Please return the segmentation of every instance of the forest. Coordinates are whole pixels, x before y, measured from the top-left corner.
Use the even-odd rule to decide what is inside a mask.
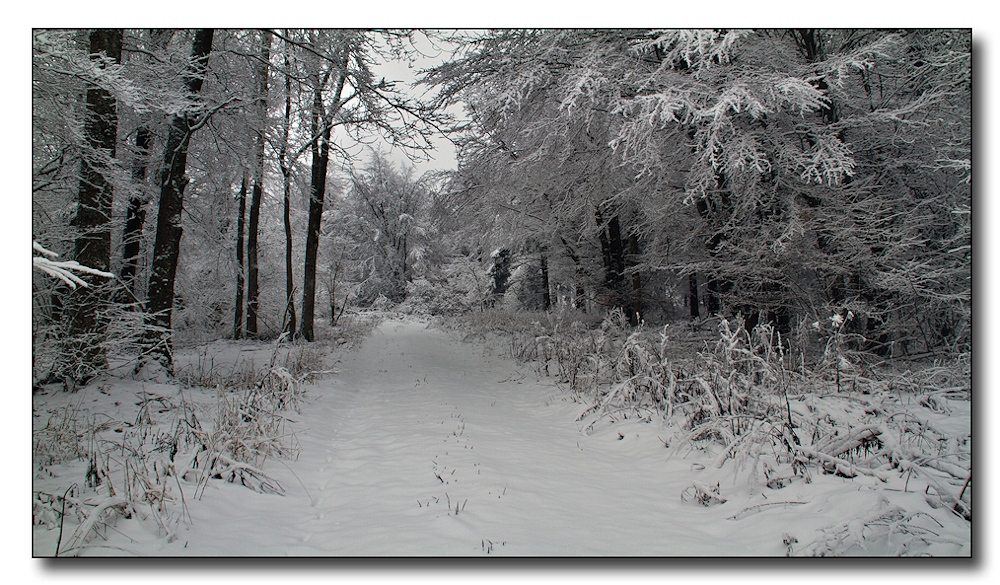
[[[418,391],[445,356],[406,362],[424,344],[481,348],[557,395],[531,410],[554,407],[579,436],[650,439],[660,452],[682,449],[706,458],[672,497],[695,510],[723,509],[722,523],[781,513],[791,519],[813,500],[762,503],[782,489],[820,490],[821,477],[879,493],[873,504],[797,537],[783,531],[761,555],[970,555],[972,510],[972,32],[952,29],[779,29],[687,30],[35,29],[32,33],[32,259],[33,507],[35,556],[127,554],[576,555],[673,553],[535,547],[481,536],[468,548],[294,549],[176,550],[210,484],[231,483],[290,502],[288,466],[306,457],[306,426],[295,427],[324,389],[360,379],[363,388],[389,388],[368,375],[429,367]],[[460,427],[499,394],[482,385],[483,403],[464,403]],[[357,403],[356,417],[382,417],[381,404]],[[447,494],[446,517],[464,518],[465,506]],[[443,372],[462,374],[485,367],[471,359]],[[446,484],[438,456],[429,481]],[[734,555],[724,547],[679,554]],[[379,544],[402,528],[388,520]],[[436,503],[418,496],[410,514]]]

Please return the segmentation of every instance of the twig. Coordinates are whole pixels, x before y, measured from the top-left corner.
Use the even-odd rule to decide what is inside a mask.
[[[745,508],[735,515],[727,518],[731,520],[739,520],[748,516],[756,514],[767,508],[778,506],[783,507],[788,507],[796,505],[802,505],[807,502],[793,501],[789,501],[787,502],[769,502]]]
[[[62,503],[58,539],[55,553],[55,557],[59,557],[62,539],[65,515],[65,511],[67,498],[70,491],[77,487],[77,483],[73,483],[66,491],[62,499]]]

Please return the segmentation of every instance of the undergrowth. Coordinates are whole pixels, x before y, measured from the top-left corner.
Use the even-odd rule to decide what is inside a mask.
[[[115,400],[115,412],[93,412],[80,406],[84,392],[69,395],[69,404],[56,409],[33,434],[33,456],[37,485],[65,484],[54,479],[67,468],[81,470],[76,482],[56,490],[36,488],[33,493],[33,523],[60,531],[53,556],[77,555],[94,546],[122,519],[136,519],[169,542],[176,540],[180,523],[190,521],[186,503],[202,497],[211,480],[234,483],[262,493],[283,495],[286,489],[263,469],[269,459],[296,459],[300,448],[288,415],[301,409],[305,382],[324,373],[321,350],[310,346],[283,347],[276,344],[268,361],[257,368],[251,360],[238,360],[234,365],[214,361],[209,353],[202,353],[176,377],[185,386],[147,391],[145,383],[134,409],[121,407],[122,400]],[[217,394],[214,405],[192,400],[193,391],[203,395],[207,391]],[[108,395],[110,383],[95,390]]]
[[[623,419],[656,420],[673,429],[685,448],[714,453],[713,469],[726,472],[752,489],[780,490],[796,482],[813,482],[814,474],[872,478],[879,484],[921,493],[929,508],[946,509],[964,522],[971,522],[971,436],[952,436],[934,423],[934,414],[948,414],[954,402],[971,400],[971,369],[968,354],[930,363],[880,362],[876,357],[848,350],[842,334],[844,319],[835,314],[823,328],[817,321],[812,332],[823,352],[809,356],[766,323],[747,330],[742,318],[716,320],[714,335],[708,336],[704,324],[664,326],[658,329],[632,328],[621,311],[612,312],[599,322],[571,312],[512,315],[496,310],[444,322],[471,338],[492,338],[509,356],[532,365],[538,375],[556,378],[583,407],[578,419],[586,432]],[[885,504],[849,526],[831,526],[820,540],[794,550],[794,554],[826,555],[876,551],[880,554],[914,554],[933,537],[933,520],[921,511],[905,510]],[[726,501],[717,488],[694,485],[681,497],[708,506]]]

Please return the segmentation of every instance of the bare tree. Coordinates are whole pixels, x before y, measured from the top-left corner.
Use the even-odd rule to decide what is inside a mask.
[[[248,336],[254,337],[258,334],[259,278],[259,265],[258,242],[261,203],[263,195],[265,135],[268,124],[268,102],[267,98],[271,40],[271,33],[264,31],[261,38],[260,55],[255,74],[256,87],[255,114],[258,124],[254,141],[253,174],[248,222],[247,247],[247,315],[246,332]]]
[[[87,114],[84,132],[89,148],[83,157],[77,212],[73,225],[78,231],[75,247],[75,260],[81,264],[104,272],[110,270],[112,194],[112,183],[107,179],[116,150],[117,136],[117,123],[116,100],[106,88],[92,84],[86,94]],[[103,326],[98,317],[98,309],[109,301],[108,289],[94,286],[75,289],[68,297],[70,324],[69,328],[70,342],[74,346],[71,353],[78,362],[74,368],[76,382],[83,382],[107,364],[103,346]],[[96,29],[89,34],[90,53],[99,68],[118,65],[121,59],[123,33],[121,29]]]
[[[149,340],[152,346],[151,356],[168,371],[172,373],[171,336],[171,326],[174,298],[174,289],[182,231],[181,220],[184,193],[188,180],[185,175],[188,147],[192,134],[205,119],[192,110],[177,113],[173,118],[168,133],[164,155],[164,165],[160,179],[160,195],[152,263],[148,288],[147,311],[150,315],[150,330]],[[192,45],[191,61],[185,76],[185,83],[189,94],[193,96],[199,93],[202,87],[214,36],[214,29],[199,29],[195,33]]]

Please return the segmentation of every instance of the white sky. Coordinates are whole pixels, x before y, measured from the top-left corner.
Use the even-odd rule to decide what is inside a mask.
[[[421,52],[411,63],[404,61],[391,62],[376,67],[377,74],[384,77],[389,81],[400,81],[397,87],[418,97],[427,91],[427,87],[410,88],[420,70],[432,67],[442,63],[449,57],[449,49],[431,42],[422,33],[418,32],[413,37],[414,46]],[[430,170],[450,170],[456,167],[455,149],[449,140],[442,137],[431,140],[436,148],[431,161],[412,163],[400,149],[392,150],[392,159],[398,164],[404,164],[416,167],[418,175]],[[461,114],[459,110],[454,114]],[[389,149],[388,144],[384,148]]]

